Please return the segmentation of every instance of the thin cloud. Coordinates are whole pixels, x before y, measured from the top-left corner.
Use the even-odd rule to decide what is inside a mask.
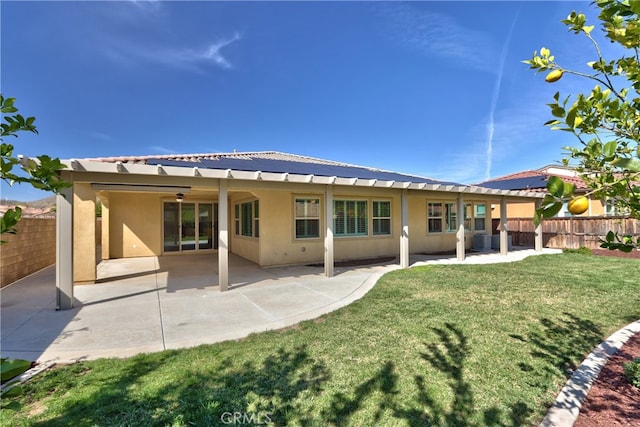
[[[240,39],[240,35],[236,33],[232,37],[216,41],[200,49],[180,48],[147,45],[143,43],[136,44],[131,41],[112,38],[104,50],[105,55],[113,61],[127,67],[134,66],[140,62],[154,63],[170,67],[188,70],[196,72],[204,72],[207,66],[214,66],[218,68],[229,69],[233,68],[233,64],[224,56],[222,50],[226,47]]]
[[[241,39],[240,33],[236,32],[230,35],[207,40],[202,38],[194,43],[188,42],[178,42],[180,34],[176,34],[176,21],[168,6],[157,0],[130,0],[124,3],[118,2],[111,4],[98,4],[90,18],[84,19],[90,21],[92,40],[87,40],[87,48],[124,68],[137,69],[152,64],[195,72],[204,73],[213,68],[224,69],[234,68],[234,64],[229,59],[225,52],[232,45]]]
[[[160,62],[166,62],[169,64],[177,64],[178,66],[186,64],[191,64],[195,65],[203,63],[208,63],[213,64],[222,68],[233,68],[232,64],[223,56],[221,50],[225,47],[241,39],[240,35],[236,32],[231,38],[220,40],[211,44],[206,48],[196,51],[190,49],[168,50],[163,54],[156,57]]]
[[[495,72],[495,65],[492,60],[492,55],[488,53],[496,51],[496,44],[486,33],[465,27],[449,16],[441,13],[427,11],[410,4],[386,4],[379,8],[385,22],[385,27],[392,37],[409,48],[419,51],[426,55],[435,55],[462,62],[472,68],[484,71]]]
[[[493,157],[493,140],[495,132],[495,111],[496,109],[505,67],[505,63],[508,53],[508,49],[515,25],[518,19],[519,13],[519,9],[513,20],[509,31],[504,43],[501,55],[499,61],[498,73],[491,100],[488,125],[487,126],[487,140],[485,177],[483,178],[486,180],[490,179]]]

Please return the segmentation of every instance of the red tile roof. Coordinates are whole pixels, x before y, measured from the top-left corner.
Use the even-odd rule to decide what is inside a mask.
[[[125,163],[148,164],[154,164],[153,160],[165,160],[188,161],[195,162],[202,159],[213,160],[217,160],[221,158],[253,159],[257,158],[264,159],[281,160],[312,163],[318,164],[348,166],[353,166],[346,163],[292,154],[273,151],[266,151],[262,152],[243,152],[221,153],[205,153],[183,154],[167,154],[155,155],[133,156],[103,157],[83,159],[87,160],[111,163],[120,162]]]
[[[488,180],[478,184],[480,187],[493,182],[514,180],[523,178],[544,177],[548,178],[552,176],[558,176],[565,182],[570,183],[575,185],[577,190],[587,190],[588,188],[584,181],[578,176],[556,175],[541,171],[542,170],[529,170],[525,171],[522,171]],[[546,191],[546,186],[540,186],[538,187],[530,188],[531,191]]]

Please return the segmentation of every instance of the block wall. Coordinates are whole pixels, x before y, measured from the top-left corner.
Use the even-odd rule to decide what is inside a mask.
[[[1,239],[9,242],[0,246],[0,287],[3,287],[19,279],[55,263],[56,259],[56,218],[27,218],[22,218],[17,227],[18,233],[14,235],[3,235]]]

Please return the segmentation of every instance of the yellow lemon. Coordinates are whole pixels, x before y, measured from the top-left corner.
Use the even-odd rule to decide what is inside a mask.
[[[588,210],[589,204],[588,199],[584,196],[576,197],[569,201],[568,206],[568,211],[574,215],[578,215],[582,214]]]
[[[563,75],[563,71],[559,69],[555,69],[548,73],[546,77],[545,76],[545,81],[550,83],[558,81],[562,76]]]

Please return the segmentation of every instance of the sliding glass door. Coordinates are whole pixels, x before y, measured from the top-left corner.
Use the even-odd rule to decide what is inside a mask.
[[[163,208],[163,249],[165,253],[205,250],[217,248],[217,229],[214,234],[214,224],[217,224],[217,209],[217,204],[211,203],[191,203],[165,202]]]

